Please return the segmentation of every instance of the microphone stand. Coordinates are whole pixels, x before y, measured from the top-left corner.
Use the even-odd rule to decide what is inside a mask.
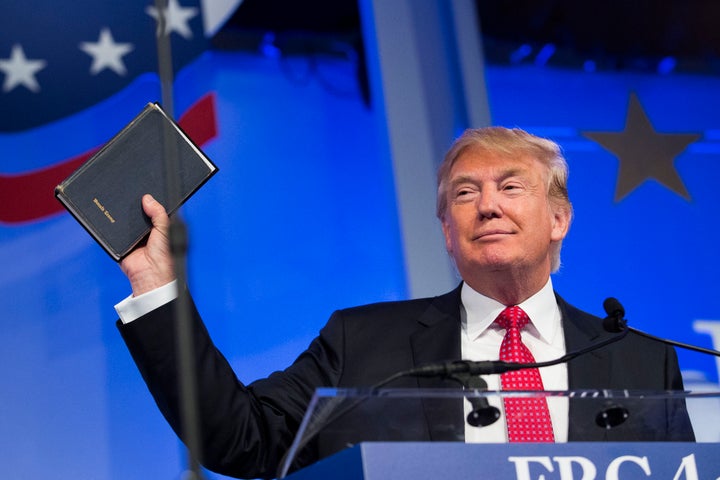
[[[198,416],[197,384],[192,337],[191,317],[189,305],[189,296],[185,287],[187,279],[186,260],[188,245],[188,236],[186,227],[177,211],[171,218],[168,235],[178,288],[175,313],[176,319],[176,346],[178,354],[177,366],[179,395],[181,404],[181,431],[183,440],[187,448],[187,470],[183,476],[186,480],[201,480],[203,477],[200,465],[200,422]],[[160,79],[163,109],[170,118],[174,120],[173,95],[173,72],[170,36],[166,29],[167,21],[166,14],[168,7],[167,0],[154,0],[157,13],[157,30],[156,41],[158,60],[158,73]],[[178,153],[178,148],[170,133],[169,126],[165,125],[163,131],[164,160],[166,171],[166,189],[168,204],[173,204],[175,199],[179,198]]]
[[[477,427],[489,426],[494,423],[500,418],[501,414],[500,410],[496,406],[491,406],[486,398],[482,396],[475,396],[471,393],[483,392],[488,390],[487,382],[479,375],[474,375],[467,373],[457,373],[449,376],[449,379],[456,381],[461,384],[464,390],[472,392],[464,397],[470,402],[472,408],[466,419],[467,423],[472,426]]]
[[[660,342],[671,346],[720,357],[720,351],[697,346],[659,337],[634,328],[629,326],[624,318],[625,312],[624,308],[620,302],[614,297],[609,297],[603,302],[603,306],[609,318],[615,318],[615,323],[607,325],[606,329],[616,332],[624,330],[631,331],[636,334],[652,340]]]
[[[697,346],[655,336],[646,332],[627,326],[626,328],[636,334],[644,337],[650,339],[673,346],[693,351],[700,353],[708,354],[720,357],[720,351],[715,350]]]

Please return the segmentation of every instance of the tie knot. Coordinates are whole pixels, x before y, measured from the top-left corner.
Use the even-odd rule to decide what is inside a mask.
[[[495,322],[507,331],[514,328],[521,330],[528,324],[530,320],[527,314],[518,306],[511,306],[506,308],[500,313]]]

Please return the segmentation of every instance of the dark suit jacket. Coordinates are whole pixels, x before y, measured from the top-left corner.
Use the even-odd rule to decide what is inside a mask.
[[[460,287],[450,293],[432,298],[373,304],[335,312],[318,336],[289,368],[246,386],[238,381],[228,363],[215,348],[193,306],[194,336],[197,363],[204,466],[218,472],[239,477],[273,477],[280,460],[292,441],[315,389],[321,386],[353,388],[372,385],[394,374],[423,364],[460,359]],[[296,466],[301,466],[333,453],[359,440],[347,432],[362,430],[362,440],[385,439],[463,440],[462,402],[444,400],[418,401],[405,403],[401,409],[380,411],[371,405],[359,405],[318,436],[303,452]],[[572,360],[568,365],[569,389],[683,390],[676,354],[672,348],[631,333],[622,341]],[[118,324],[123,337],[160,410],[181,438],[172,302],[127,325]],[[604,401],[598,400],[594,405],[587,401],[570,403],[569,441],[694,440],[683,402],[654,402],[650,410],[637,415],[632,412],[627,422],[609,431],[595,426],[595,416]],[[572,351],[607,337],[598,318],[574,308],[558,296],[562,317],[567,351]],[[430,388],[457,387],[456,383],[444,379],[422,378],[403,378],[389,386],[400,388]],[[419,424],[419,431],[409,432],[408,423]]]

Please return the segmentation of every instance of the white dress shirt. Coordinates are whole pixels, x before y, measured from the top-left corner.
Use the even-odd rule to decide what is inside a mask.
[[[464,282],[461,293],[461,351],[463,359],[475,361],[498,360],[500,347],[505,331],[493,322],[506,306],[475,291]],[[545,286],[537,293],[519,305],[529,316],[530,322],[522,331],[522,340],[531,352],[537,362],[552,360],[565,354],[565,345],[560,312],[554,294],[550,278]],[[465,438],[467,443],[498,443],[507,442],[506,426],[503,415],[500,420],[491,425],[483,427],[475,427],[465,424]],[[568,404],[566,398],[548,398],[548,404],[556,442],[566,442],[568,431]],[[544,389],[550,391],[560,391],[568,389],[567,365],[561,364],[540,369]],[[499,375],[487,375],[483,377],[487,383],[489,391],[501,390]],[[488,402],[503,411],[501,398],[489,396]],[[471,411],[470,402],[465,400],[465,415]]]
[[[177,281],[175,280],[165,285],[135,297],[131,295],[115,305],[115,309],[122,323],[129,323],[157,308],[177,298]]]

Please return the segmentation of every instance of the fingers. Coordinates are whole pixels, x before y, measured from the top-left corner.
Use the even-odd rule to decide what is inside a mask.
[[[168,232],[170,221],[164,207],[149,194],[142,197],[142,209],[151,220],[153,228],[146,242],[138,247],[121,261],[121,268],[130,281],[134,296],[136,296],[168,283],[174,279],[174,271],[172,258],[168,242]]]
[[[169,223],[169,219],[164,207],[150,194],[147,194],[142,197],[142,206],[144,211],[150,218],[153,224],[153,226],[159,229],[166,230]]]
[[[150,236],[147,243],[149,254],[154,257],[155,255],[169,256],[168,233],[170,220],[163,205],[156,200],[149,194],[145,194],[142,199],[142,204],[144,212],[149,216],[153,226]]]

